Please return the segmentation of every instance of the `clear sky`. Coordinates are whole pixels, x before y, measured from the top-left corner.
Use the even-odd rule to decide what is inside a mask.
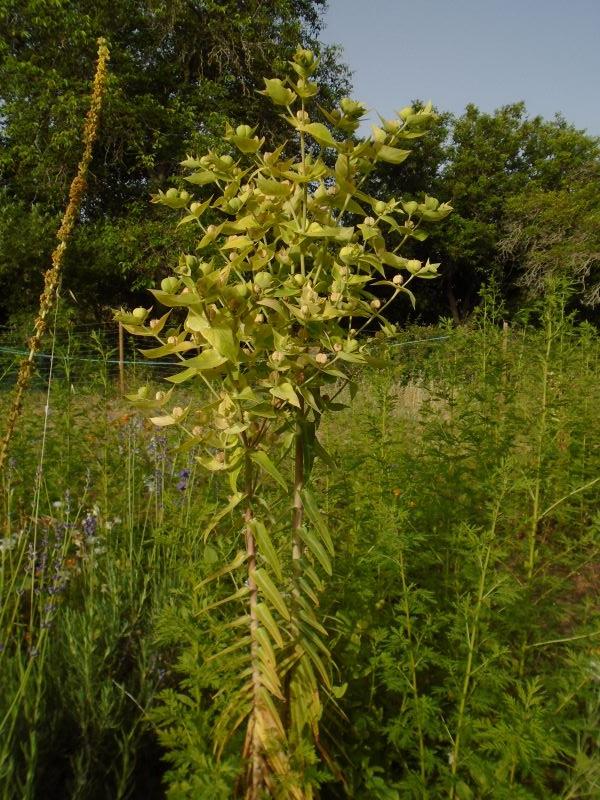
[[[530,114],[551,119],[557,111],[577,127],[585,129],[592,135],[600,135],[600,0],[329,0],[323,41],[342,45],[346,62],[353,71],[353,97],[373,109],[370,122],[377,122],[376,111],[387,117],[413,99],[431,100],[438,108],[460,114],[470,101],[486,112],[508,103],[524,100]]]

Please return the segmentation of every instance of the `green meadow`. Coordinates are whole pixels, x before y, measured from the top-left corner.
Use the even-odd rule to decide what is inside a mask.
[[[333,687],[323,702],[318,746],[308,766],[317,797],[392,800],[403,798],[598,798],[600,789],[599,493],[600,443],[598,377],[600,342],[595,328],[568,315],[560,292],[504,326],[488,293],[470,325],[410,328],[382,347],[383,368],[357,367],[358,392],[339,396],[347,408],[323,419],[321,438],[333,462],[316,467],[313,491],[334,543],[333,573],[317,598],[333,665]],[[210,734],[228,688],[212,654],[235,642],[235,604],[217,604],[238,588],[234,574],[217,574],[235,556],[242,537],[241,519],[234,511],[209,524],[231,493],[226,481],[199,468],[191,450],[178,451],[178,434],[157,430],[120,395],[112,341],[97,334],[95,351],[66,326],[56,339],[52,375],[42,362],[19,425],[9,467],[2,476],[0,664],[0,773],[3,798],[230,798],[235,792],[244,735],[238,729],[217,759]],[[166,370],[127,364],[127,387],[160,386]],[[272,480],[265,489],[265,501],[285,517],[291,502]],[[4,387],[14,372],[14,340],[3,336]],[[281,559],[287,558],[284,525],[272,538]],[[2,407],[8,408],[9,390],[2,392]]]

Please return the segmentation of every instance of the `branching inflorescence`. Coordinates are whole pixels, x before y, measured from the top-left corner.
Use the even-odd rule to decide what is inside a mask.
[[[373,129],[373,136],[359,142],[353,137],[365,112],[364,106],[347,98],[332,113],[318,107],[327,125],[312,118],[318,86],[311,80],[319,62],[311,52],[299,49],[291,63],[293,78],[265,80],[264,94],[281,110],[292,131],[291,140],[268,152],[252,126],[227,127],[221,151],[186,159],[182,165],[191,171],[186,179],[202,196],[172,188],[155,196],[153,201],[184,212],[180,225],[197,225],[200,237],[195,254],[182,254],[175,272],[152,291],[157,302],[170,309],[161,317],[142,307],[115,315],[131,334],[157,339],[159,345],[142,351],[148,358],[178,358],[181,369],[168,379],[174,386],[153,396],[145,386],[129,398],[159,427],[178,426],[206,470],[227,475],[231,490],[230,503],[217,517],[240,513],[240,553],[219,575],[246,573],[229,600],[245,606],[238,640],[222,657],[222,670],[229,670],[231,652],[240,679],[214,730],[217,753],[233,732],[245,722],[246,797],[255,800],[264,795],[309,798],[314,795],[306,767],[321,748],[318,729],[324,693],[332,693],[332,663],[318,606],[324,574],[331,574],[334,544],[309,485],[313,461],[330,459],[316,436],[322,414],[339,408],[338,394],[351,382],[351,369],[369,362],[367,330],[393,336],[395,328],[385,320],[385,309],[401,295],[415,302],[409,285],[417,278],[435,278],[437,265],[403,257],[399,251],[409,238],[426,239],[426,224],[444,219],[452,209],[427,196],[423,200],[377,199],[360,190],[368,174],[381,162],[400,165],[411,153],[399,146],[423,135],[436,118],[430,104],[419,110],[408,107]],[[275,487],[287,497],[289,537],[281,536],[281,525],[264,498]],[[194,399],[175,402],[174,391],[181,385],[203,389]],[[289,479],[284,466],[288,452],[293,453]],[[247,653],[241,670],[237,655]]]
[[[86,188],[87,176],[92,157],[93,146],[98,133],[100,113],[106,85],[109,53],[105,40],[101,38],[98,42],[98,57],[91,98],[91,103],[86,117],[83,136],[84,150],[78,168],[77,174],[71,183],[68,203],[57,234],[58,244],[52,253],[51,266],[44,275],[44,288],[40,298],[38,314],[34,324],[34,332],[29,341],[29,353],[20,366],[15,394],[7,420],[7,426],[0,445],[0,470],[4,465],[12,436],[20,415],[24,395],[32,375],[35,356],[39,352],[42,340],[47,328],[47,318],[54,305],[60,280],[63,261],[68,242],[72,233]]]

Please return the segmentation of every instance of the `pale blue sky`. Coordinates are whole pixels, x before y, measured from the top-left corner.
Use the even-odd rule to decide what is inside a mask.
[[[370,121],[377,122],[376,111],[387,117],[414,98],[431,99],[440,109],[461,113],[467,103],[473,102],[486,112],[505,104],[524,99],[530,114],[551,118],[560,111],[568,121],[594,135],[600,135],[600,0],[329,0],[323,41],[343,45],[345,60],[353,71],[353,97],[374,110]]]

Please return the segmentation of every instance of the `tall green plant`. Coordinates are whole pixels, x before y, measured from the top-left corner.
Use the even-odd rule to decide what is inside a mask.
[[[295,75],[285,79],[266,79],[263,93],[282,111],[293,137],[268,153],[252,126],[227,127],[222,150],[184,161],[192,187],[210,187],[210,195],[197,200],[186,191],[159,192],[154,201],[185,212],[180,224],[197,224],[201,236],[194,254],[182,255],[173,275],[152,291],[157,301],[171,310],[159,318],[143,307],[116,316],[132,334],[158,339],[159,345],[142,351],[150,358],[177,357],[182,368],[168,379],[175,386],[152,397],[145,387],[129,399],[151,412],[154,425],[180,427],[204,468],[228,476],[231,499],[207,528],[206,536],[227,513],[241,514],[238,555],[217,574],[230,576],[236,590],[218,603],[244,604],[234,641],[216,659],[224,676],[234,670],[238,679],[214,729],[217,752],[221,752],[232,733],[245,722],[245,796],[254,800],[265,795],[306,798],[314,796],[309,766],[316,761],[311,742],[319,747],[318,723],[322,713],[322,693],[332,692],[332,663],[318,606],[324,575],[331,575],[334,544],[308,483],[315,458],[330,460],[316,436],[322,415],[339,407],[336,400],[356,365],[369,363],[367,330],[394,334],[383,313],[402,294],[415,304],[409,285],[416,278],[434,278],[438,265],[402,257],[399,251],[408,238],[425,239],[423,223],[438,222],[450,213],[450,207],[426,196],[424,202],[376,199],[360,189],[378,162],[401,164],[411,152],[398,146],[423,135],[435,118],[430,105],[416,112],[409,106],[374,130],[371,138],[357,142],[353,136],[366,109],[346,98],[334,112],[315,107],[317,58],[308,50],[298,50],[291,65]],[[271,483],[286,494],[282,512],[265,500]],[[276,533],[291,510],[289,544]],[[175,405],[174,389],[200,389]],[[291,477],[286,476],[288,452],[292,457]],[[327,125],[311,116],[320,111]]]

